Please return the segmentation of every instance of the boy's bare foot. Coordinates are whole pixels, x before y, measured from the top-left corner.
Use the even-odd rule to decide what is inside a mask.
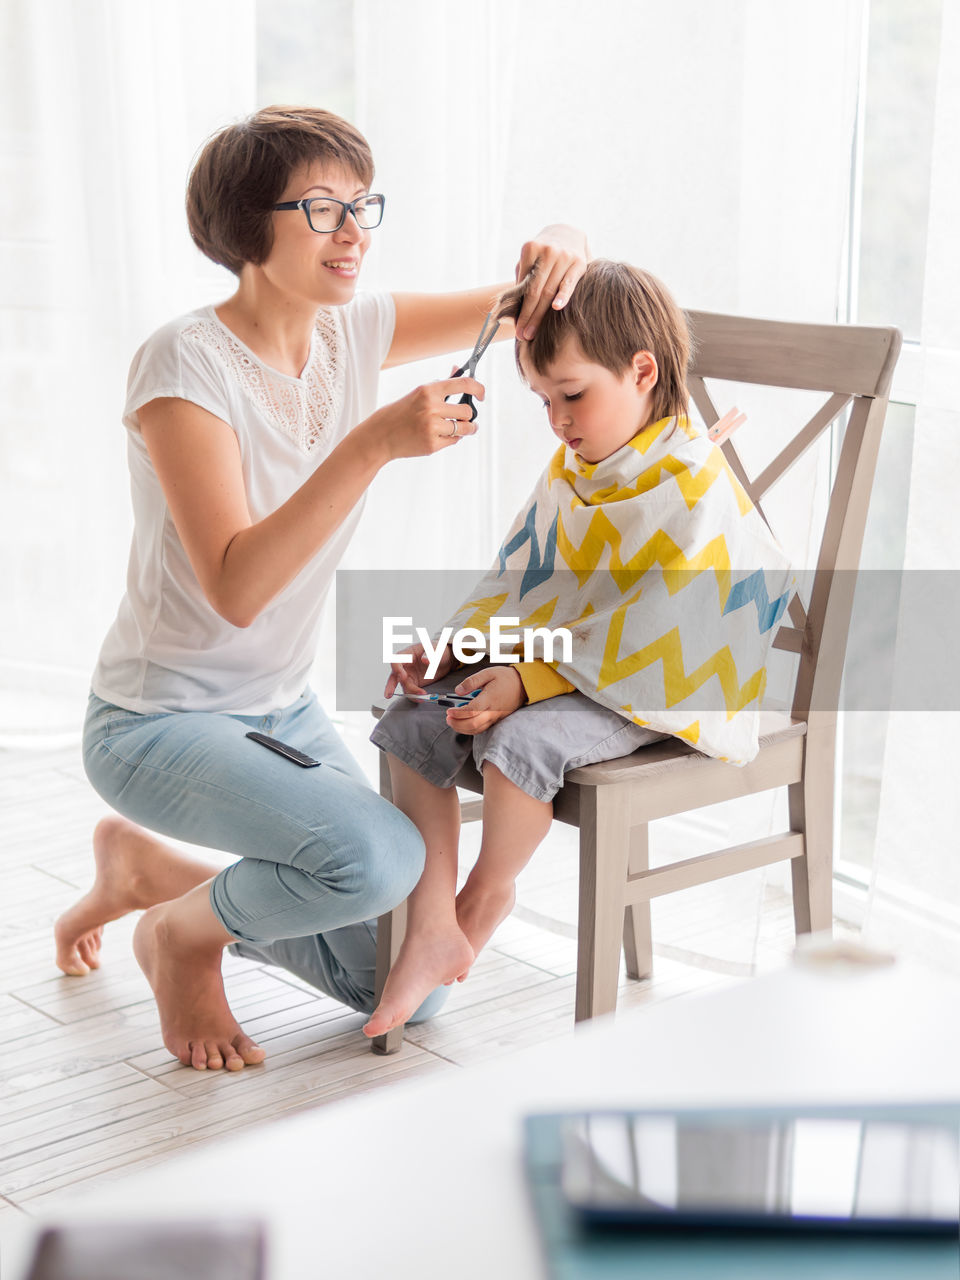
[[[516,902],[516,891],[513,882],[500,886],[479,886],[471,883],[469,879],[455,901],[457,921],[476,957],[486,945],[498,926],[511,912]],[[462,982],[468,974],[466,970],[457,977]]]
[[[215,874],[217,870],[177,852],[134,824],[119,816],[111,815],[101,820],[94,831],[93,846],[96,868],[95,882],[91,890],[59,917],[54,927],[57,965],[66,975],[82,976],[99,967],[103,925],[136,910],[146,908],[180,895]]]
[[[232,1071],[263,1061],[266,1052],[244,1033],[231,1012],[224,991],[221,972],[222,946],[198,945],[183,935],[171,918],[171,906],[167,903],[148,909],[138,923],[134,936],[134,950],[138,961],[149,981],[157,1002],[164,1044],[181,1063],[199,1070],[225,1068]]]
[[[371,1038],[383,1034],[407,1021],[429,994],[438,986],[452,982],[472,964],[475,955],[465,936],[454,924],[445,929],[440,927],[432,931],[408,932],[388,977],[380,1003],[363,1029],[364,1034]]]

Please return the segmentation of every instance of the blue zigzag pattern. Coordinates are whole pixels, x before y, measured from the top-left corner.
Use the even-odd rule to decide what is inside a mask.
[[[765,574],[763,570],[757,570],[731,587],[723,612],[724,616],[747,605],[752,601],[756,603],[758,616],[758,625],[761,634],[773,627],[778,621],[786,609],[790,593],[786,592],[771,602],[767,592]]]
[[[537,504],[533,503],[522,527],[511,540],[499,549],[499,578],[505,571],[507,558],[529,542],[530,551],[521,584],[520,597],[552,576],[555,564],[559,510],[556,515],[547,536],[542,559],[536,529]]]

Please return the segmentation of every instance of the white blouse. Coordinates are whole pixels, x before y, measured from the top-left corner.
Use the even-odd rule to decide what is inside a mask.
[[[217,318],[213,307],[205,307],[168,323],[147,340],[132,360],[125,411],[135,524],[125,594],[101,650],[91,686],[102,699],[137,712],[200,710],[259,715],[290,705],[303,692],[315,655],[322,606],[337,566],[359,518],[362,501],[295,579],[245,628],[234,627],[208,603],[177,533],[139,428],[138,409],[157,397],[178,397],[197,404],[228,423],[237,435],[250,516],[255,523],[283,505],[354,426],[375,411],[379,371],[391,344],[396,313],[389,293],[359,293],[348,305],[318,310],[310,355],[299,378],[283,374],[266,365]]]

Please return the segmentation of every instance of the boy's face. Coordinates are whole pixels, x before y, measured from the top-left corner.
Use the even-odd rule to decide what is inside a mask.
[[[553,432],[587,463],[599,462],[624,446],[649,422],[652,392],[657,380],[657,367],[653,356],[647,351],[636,352],[630,369],[620,376],[588,360],[575,338],[570,335],[560,348],[555,359],[543,375],[530,366],[521,344],[520,362],[528,384],[544,403]]]

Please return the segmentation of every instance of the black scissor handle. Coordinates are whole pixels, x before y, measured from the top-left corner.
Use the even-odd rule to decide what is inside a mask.
[[[455,400],[455,394],[445,398],[445,402],[449,402],[454,401],[459,404],[464,404],[469,406],[471,411],[469,421],[474,421],[477,416],[477,407],[471,394],[465,393]],[[467,365],[454,370],[450,377],[462,377],[467,371]]]

